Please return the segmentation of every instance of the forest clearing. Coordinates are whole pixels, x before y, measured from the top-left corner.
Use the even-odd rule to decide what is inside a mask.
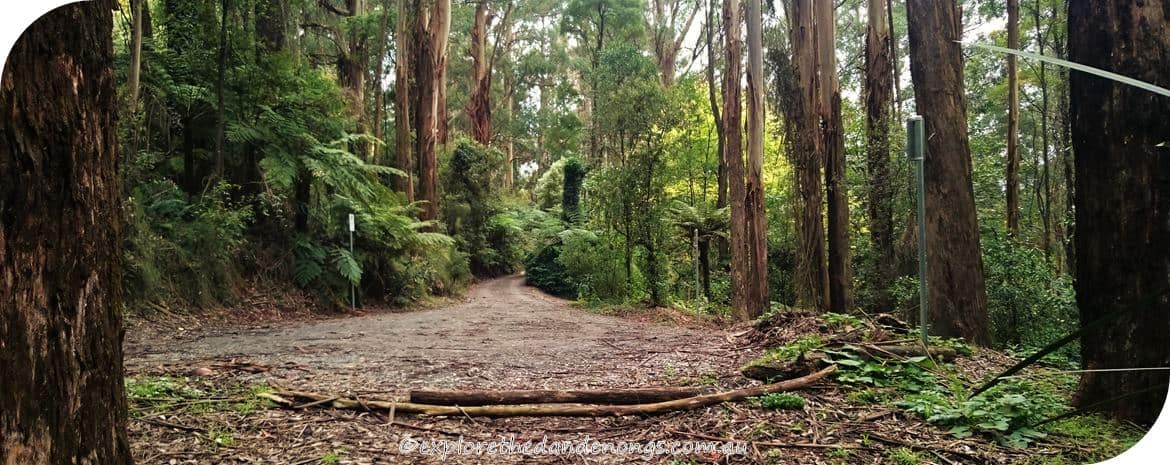
[[[1170,389],[1170,13],[1168,0],[90,0],[59,7],[27,27],[6,57],[0,92],[0,465],[499,463],[826,464],[1075,464],[1106,460],[1130,449],[1163,460],[1156,422]]]

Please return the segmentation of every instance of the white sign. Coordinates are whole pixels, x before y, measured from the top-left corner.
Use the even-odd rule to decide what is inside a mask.
[[[352,213],[348,215],[348,222],[349,230],[350,232],[354,232],[356,231],[355,226],[355,217]]]

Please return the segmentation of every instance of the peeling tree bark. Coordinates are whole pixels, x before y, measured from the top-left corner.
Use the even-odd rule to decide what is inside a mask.
[[[126,431],[126,403],[123,385],[120,250],[121,201],[117,170],[116,93],[112,62],[112,1],[98,0],[61,7],[39,19],[26,30],[11,53],[0,83],[0,223],[0,374],[0,456],[5,464],[131,464]]]
[[[828,241],[829,311],[844,313],[852,306],[850,291],[851,277],[848,197],[845,176],[845,153],[840,88],[837,72],[834,2],[815,2],[817,57],[819,73],[821,129],[822,147],[824,154],[827,197]]]
[[[471,89],[467,112],[471,127],[472,138],[484,146],[490,145],[492,136],[490,99],[491,85],[491,70],[488,58],[487,30],[492,17],[487,1],[481,1],[476,7],[473,26],[471,33],[472,78]]]
[[[875,306],[882,311],[890,311],[893,307],[891,291],[896,274],[896,261],[893,237],[893,190],[890,166],[890,130],[893,95],[893,60],[891,54],[891,36],[887,21],[886,0],[869,0],[866,39],[864,98],[866,109],[866,120],[867,162],[869,187],[868,200],[868,215],[871,241],[876,252],[876,274],[875,287],[877,291]]]
[[[419,88],[419,99],[416,124],[416,134],[417,138],[416,157],[419,169],[419,183],[421,198],[426,201],[421,216],[423,220],[438,220],[437,151],[445,124],[440,124],[446,113],[439,110],[446,107],[443,77],[447,59],[447,42],[450,29],[450,0],[437,0],[429,7],[422,5],[423,0],[416,0],[415,40],[419,48],[418,61],[415,65],[415,75]]]
[[[797,96],[792,103],[793,126],[794,168],[799,196],[796,226],[797,231],[796,276],[797,301],[800,306],[817,310],[828,309],[828,273],[825,264],[825,242],[824,219],[822,212],[822,164],[817,107],[819,96],[816,73],[814,8],[812,0],[793,0],[790,5],[791,19],[790,41],[793,52],[792,62],[795,66]]]

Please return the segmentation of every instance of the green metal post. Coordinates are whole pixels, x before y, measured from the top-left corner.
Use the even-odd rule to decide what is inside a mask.
[[[907,156],[915,168],[917,197],[918,249],[920,309],[919,313],[921,333],[921,341],[925,349],[928,343],[929,310],[928,303],[927,250],[925,208],[924,151],[925,137],[925,127],[923,118],[919,115],[914,115],[907,119]]]

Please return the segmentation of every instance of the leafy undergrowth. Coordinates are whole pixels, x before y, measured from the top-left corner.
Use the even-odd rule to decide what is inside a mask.
[[[269,402],[258,395],[269,390],[267,384],[252,382],[213,382],[204,378],[163,375],[140,375],[127,377],[125,382],[131,420],[172,430],[183,430],[212,450],[235,447],[237,431],[234,426],[241,420],[268,406]]]
[[[803,363],[806,359],[839,365],[834,380],[847,391],[846,398],[850,404],[889,408],[910,414],[945,431],[956,439],[980,438],[1008,449],[1046,448],[1045,455],[1027,455],[1029,464],[1060,464],[1102,460],[1118,455],[1138,441],[1144,433],[1141,429],[1092,415],[1084,415],[1054,422],[1045,421],[1074,409],[1070,404],[1077,380],[1074,375],[1026,369],[1022,378],[1007,379],[979,395],[970,395],[984,380],[982,374],[965,371],[963,367],[993,359],[985,364],[1002,365],[1003,360],[1015,361],[1011,357],[986,349],[975,349],[958,340],[931,339],[930,346],[953,349],[959,358],[953,364],[927,356],[896,356],[876,353],[873,344],[889,340],[904,343],[912,339],[906,328],[894,328],[869,322],[851,315],[831,314],[821,315],[778,313],[756,322],[756,341],[775,343],[761,356],[749,362],[745,369],[755,366]],[[926,463],[914,458],[914,450],[894,450],[886,458],[889,463]],[[1056,361],[1058,368],[1067,368],[1067,361]],[[763,408],[777,408],[765,402],[759,402]]]

